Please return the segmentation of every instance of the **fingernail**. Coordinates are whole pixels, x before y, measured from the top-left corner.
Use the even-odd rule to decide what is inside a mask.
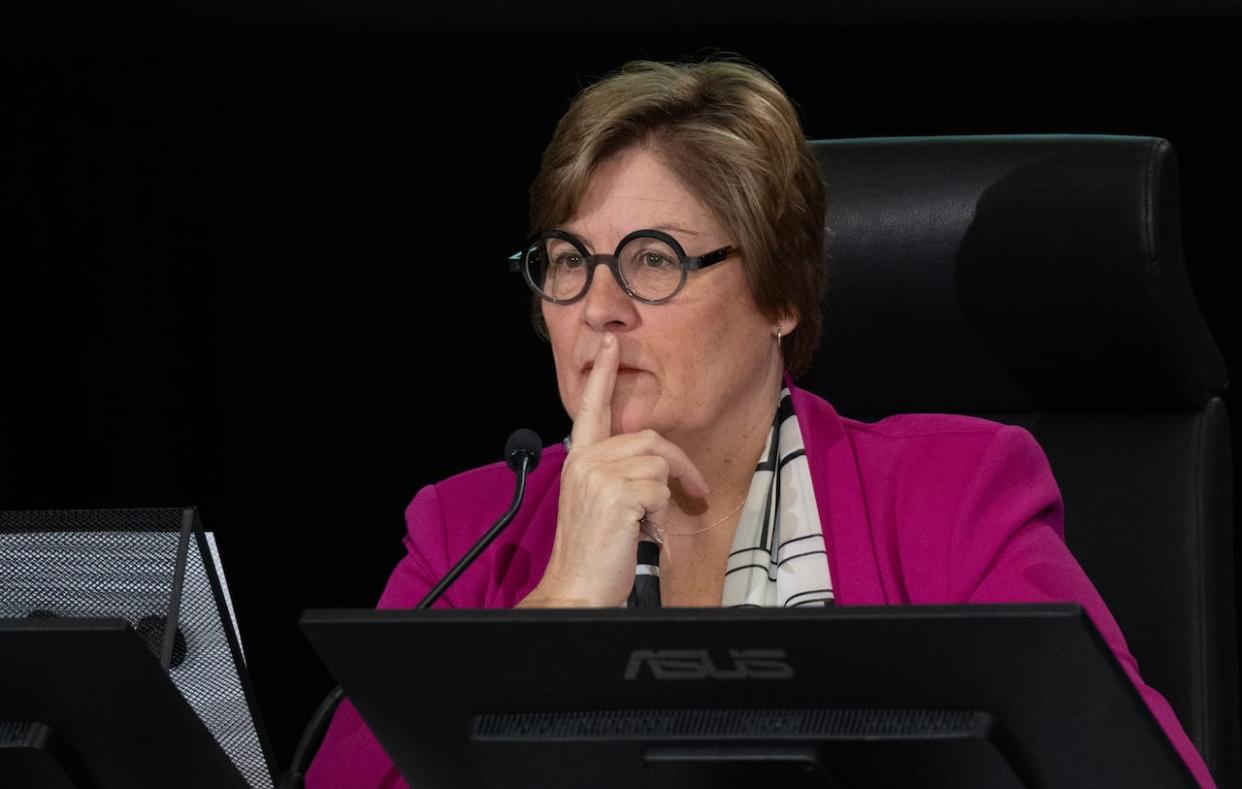
[[[611,347],[615,344],[616,340],[615,335],[610,333],[606,333],[603,338],[602,343],[604,347]]]

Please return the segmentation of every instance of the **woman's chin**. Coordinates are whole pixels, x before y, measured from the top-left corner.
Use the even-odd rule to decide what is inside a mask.
[[[662,434],[668,426],[661,423],[652,412],[651,405],[642,398],[631,398],[621,403],[614,402],[612,413],[612,434],[616,435],[634,433],[649,429],[653,429]]]
[[[626,409],[614,407],[612,414],[611,425],[612,435],[618,435],[638,432],[649,427],[648,422]]]

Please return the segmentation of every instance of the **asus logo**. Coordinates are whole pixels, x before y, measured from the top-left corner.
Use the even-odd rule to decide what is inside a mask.
[[[645,666],[653,679],[660,680],[697,680],[710,679],[727,680],[750,679],[791,679],[794,673],[792,667],[786,661],[785,651],[778,649],[730,650],[728,659],[718,664],[707,650],[650,650],[642,649],[631,652],[624,676],[625,680],[637,680]]]

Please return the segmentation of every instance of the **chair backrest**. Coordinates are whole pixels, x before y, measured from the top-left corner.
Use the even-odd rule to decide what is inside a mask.
[[[860,139],[814,142],[828,191],[824,339],[806,383],[847,415],[866,419],[901,412],[941,411],[973,414],[1025,426],[1044,447],[1066,502],[1067,541],[1121,625],[1145,679],[1166,696],[1221,786],[1239,786],[1240,773],[1230,428],[1222,399],[1228,376],[1187,281],[1182,259],[1176,157],[1164,139],[1059,135]]]

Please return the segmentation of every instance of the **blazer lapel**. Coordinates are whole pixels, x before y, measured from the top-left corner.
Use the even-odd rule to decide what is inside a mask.
[[[795,412],[798,416],[826,546],[836,603],[844,605],[881,605],[890,603],[876,557],[858,462],[841,418],[828,402],[791,384],[787,379]]]

